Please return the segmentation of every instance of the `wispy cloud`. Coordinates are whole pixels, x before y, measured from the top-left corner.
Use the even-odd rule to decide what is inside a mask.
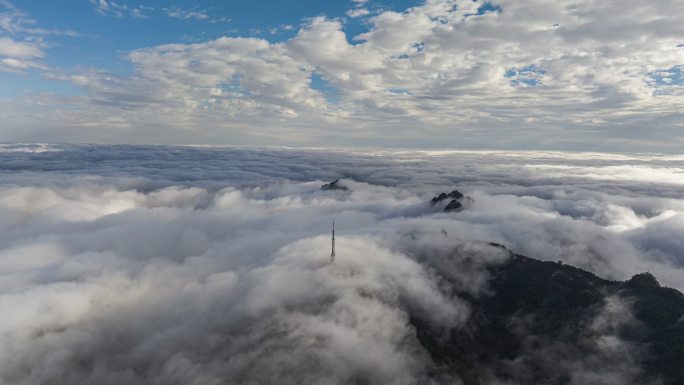
[[[269,33],[272,35],[276,35],[280,33],[292,31],[296,28],[292,25],[288,24],[284,24],[277,27],[271,28],[269,29]]]
[[[42,42],[19,42],[7,37],[0,38],[0,71],[15,73],[21,73],[30,69],[46,69],[41,60],[45,55]]]
[[[28,14],[14,5],[14,4],[7,0],[0,0],[0,29],[12,34],[22,33],[32,35],[61,35],[73,37],[79,36],[78,33],[70,29],[44,29],[36,27],[37,21],[29,16]]]
[[[369,10],[365,8],[354,8],[356,9],[351,9],[347,11],[346,15],[352,18],[356,18],[366,16],[370,14]]]
[[[139,19],[144,19],[148,18],[146,12],[154,10],[152,7],[138,5],[140,6],[130,6],[124,1],[118,2],[110,0],[89,0],[98,14],[105,16],[117,18],[121,18],[125,16],[131,17]]]
[[[170,8],[163,8],[162,11],[169,17],[182,20],[194,20],[203,21],[214,24],[219,23],[226,23],[232,20],[228,17],[224,16],[213,16],[210,9],[183,9],[176,7],[172,7]]]
[[[169,17],[186,20],[194,19],[195,20],[205,20],[209,19],[208,11],[199,9],[185,10],[175,7],[171,8],[163,8],[163,10]]]
[[[38,22],[8,0],[0,0],[0,71],[18,73],[31,69],[43,69],[47,67],[41,62],[45,55],[45,50],[49,45],[45,40],[48,35],[59,35],[75,37],[80,35],[72,30],[44,29],[37,27]]]

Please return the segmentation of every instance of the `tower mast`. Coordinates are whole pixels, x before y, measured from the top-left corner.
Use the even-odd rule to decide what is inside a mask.
[[[332,246],[331,257],[331,262],[334,262],[335,260],[335,232],[334,225],[334,221],[333,219],[332,230]]]

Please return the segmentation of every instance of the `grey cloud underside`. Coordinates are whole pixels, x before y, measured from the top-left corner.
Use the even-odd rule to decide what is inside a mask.
[[[625,279],[638,272],[651,271],[664,284],[681,290],[684,270],[683,220],[682,158],[670,156],[515,152],[371,152],[316,149],[63,145],[16,145],[0,145],[0,378],[8,384],[82,384],[367,383],[421,383],[459,381],[442,373],[418,340],[411,319],[417,317],[438,330],[463,326],[472,310],[455,292],[476,296],[487,290],[489,276],[485,267],[503,263],[508,255],[485,244],[491,240],[534,258],[567,262],[611,279]],[[581,354],[566,363],[568,367],[596,368],[597,363],[609,365],[614,381],[632,378],[638,368],[620,371],[625,359],[637,359],[640,350],[618,342],[584,360]],[[430,197],[457,188],[474,199],[461,213],[445,213],[430,207]],[[605,309],[596,314],[594,332],[613,342],[616,312],[628,312],[629,307],[607,297]],[[333,217],[337,226],[337,262],[329,265],[329,229]],[[321,191],[319,186],[339,177],[349,191]],[[548,351],[558,353],[562,346],[547,344]]]

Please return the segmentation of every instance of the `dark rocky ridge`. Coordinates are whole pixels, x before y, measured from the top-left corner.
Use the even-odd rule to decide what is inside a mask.
[[[433,197],[430,202],[431,206],[434,206],[444,201],[449,201],[444,208],[444,212],[449,212],[459,210],[463,208],[462,202],[465,197],[464,194],[457,190],[453,190],[448,194],[442,192],[437,196]]]
[[[637,275],[625,282],[609,281],[569,265],[553,262],[544,262],[513,253],[507,262],[487,268],[490,275],[489,288],[485,294],[478,296],[456,293],[470,304],[472,313],[465,327],[448,330],[435,330],[417,317],[412,318],[420,342],[444,374],[457,375],[467,385],[483,385],[492,383],[561,385],[566,384],[614,384],[609,379],[616,373],[640,384],[683,385],[684,379],[684,295],[676,290],[660,286],[655,278],[647,273]],[[606,303],[611,300],[626,304],[628,314],[606,314]],[[603,348],[605,341],[620,341],[626,350]],[[598,375],[591,381],[582,381],[581,376],[593,371]],[[614,323],[602,322],[612,317]],[[609,335],[607,339],[601,339],[603,333]]]
[[[340,183],[338,179],[335,180],[329,183],[325,184],[321,186],[321,190],[327,191],[328,190],[342,190],[344,191],[349,189],[345,186]]]

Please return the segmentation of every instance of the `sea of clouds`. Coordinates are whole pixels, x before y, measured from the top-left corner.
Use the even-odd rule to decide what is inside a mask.
[[[477,294],[487,288],[486,266],[503,262],[508,254],[486,244],[493,241],[529,257],[573,264],[608,279],[621,280],[648,270],[663,284],[684,291],[684,157],[585,153],[477,151],[379,151],[270,148],[5,144],[0,151],[0,384],[267,384],[274,383],[327,384],[374,383],[412,384],[438,382],[435,365],[418,341],[408,318],[418,316],[438,328],[458,327],[468,319],[469,308],[452,290]],[[469,196],[462,211],[447,213],[429,205],[430,197],[456,188]],[[596,322],[598,331],[623,305],[611,300]],[[331,221],[336,225],[337,261],[329,263]],[[349,191],[321,191],[321,185],[337,178]],[[627,353],[621,348],[605,362],[616,364]],[[466,264],[458,256],[470,256]]]

